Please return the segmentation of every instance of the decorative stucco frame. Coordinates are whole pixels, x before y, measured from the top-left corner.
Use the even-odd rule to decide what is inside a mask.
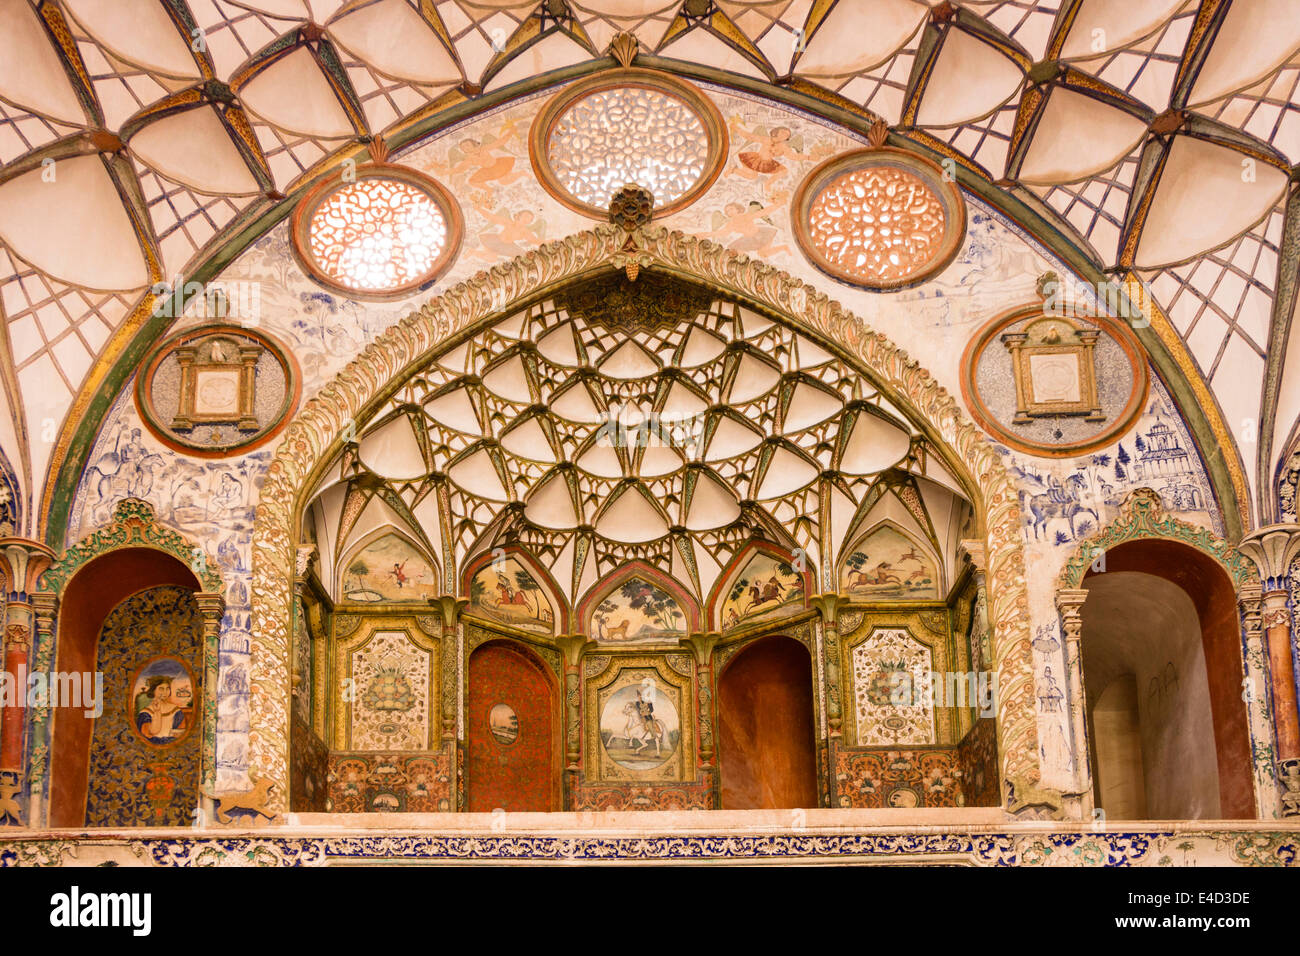
[[[286,431],[266,474],[255,518],[252,547],[251,765],[258,778],[275,781],[271,808],[282,812],[288,787],[292,599],[299,510],[315,476],[336,449],[346,424],[371,409],[448,339],[562,283],[609,269],[656,269],[707,285],[765,308],[822,337],[867,374],[922,427],[970,484],[976,515],[987,536],[990,611],[998,685],[998,742],[1004,791],[1010,811],[1031,807],[1061,809],[1060,794],[1041,789],[1020,508],[1016,489],[994,449],[944,388],[904,352],[833,300],[793,276],[707,241],[652,225],[629,233],[610,224],[541,246],[455,286],[382,334],[302,408]]]

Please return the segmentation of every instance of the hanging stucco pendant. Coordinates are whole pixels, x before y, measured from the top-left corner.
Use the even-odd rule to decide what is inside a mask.
[[[653,217],[654,197],[649,190],[635,183],[628,183],[614,193],[609,206],[609,219],[611,223],[629,234],[650,223]],[[636,244],[630,234],[623,246],[623,266],[630,281],[636,281],[641,265]]]

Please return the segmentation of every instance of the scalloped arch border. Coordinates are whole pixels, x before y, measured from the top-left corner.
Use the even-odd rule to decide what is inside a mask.
[[[539,247],[458,284],[384,332],[300,410],[286,430],[267,471],[255,517],[252,548],[252,625],[250,763],[259,777],[280,783],[273,796],[274,810],[282,810],[288,787],[291,614],[297,514],[315,470],[322,466],[345,425],[383,395],[385,387],[409,374],[444,341],[559,284],[604,269],[657,268],[756,303],[832,343],[895,398],[968,476],[986,532],[990,605],[998,683],[998,741],[1004,793],[1037,791],[1040,774],[1020,509],[1016,490],[994,449],[946,390],[906,353],[827,296],[793,276],[707,241],[652,225],[629,233],[608,224]]]
[[[1261,582],[1256,564],[1226,541],[1207,530],[1187,523],[1168,513],[1158,492],[1148,487],[1139,487],[1128,494],[1121,505],[1119,515],[1096,533],[1078,544],[1059,573],[1057,581],[1058,590],[1081,589],[1089,567],[1099,555],[1121,544],[1136,540],[1170,540],[1186,545],[1205,554],[1223,568],[1238,591],[1244,586]]]

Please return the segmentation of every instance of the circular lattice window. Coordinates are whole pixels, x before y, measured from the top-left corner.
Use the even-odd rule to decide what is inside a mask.
[[[353,175],[337,174],[313,190],[301,203],[295,215],[293,234],[295,252],[307,273],[319,283],[344,295],[380,298],[399,298],[422,288],[442,274],[457,254],[463,232],[462,218],[457,204],[439,183],[406,167],[371,163],[356,169]]]
[[[532,127],[530,153],[535,172],[545,188],[563,204],[593,218],[606,219],[612,196],[623,186],[632,182],[650,191],[657,216],[683,209],[709,188],[718,175],[727,150],[727,130],[716,107],[695,87],[654,71],[630,70],[619,73],[617,81],[599,76],[573,84],[556,95],[538,115]]]
[[[792,213],[796,236],[806,256],[822,271],[850,284],[877,289],[893,289],[921,282],[945,268],[957,254],[965,234],[965,211],[959,187],[937,165],[902,150],[880,147],[845,154],[822,164],[805,179],[795,196]]]

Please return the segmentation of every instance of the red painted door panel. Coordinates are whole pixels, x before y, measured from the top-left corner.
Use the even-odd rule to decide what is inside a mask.
[[[469,812],[489,812],[498,808],[508,811],[559,811],[557,796],[559,788],[559,767],[554,714],[555,702],[553,684],[532,654],[505,643],[491,643],[478,648],[470,658],[468,679],[467,734],[467,805]]]

